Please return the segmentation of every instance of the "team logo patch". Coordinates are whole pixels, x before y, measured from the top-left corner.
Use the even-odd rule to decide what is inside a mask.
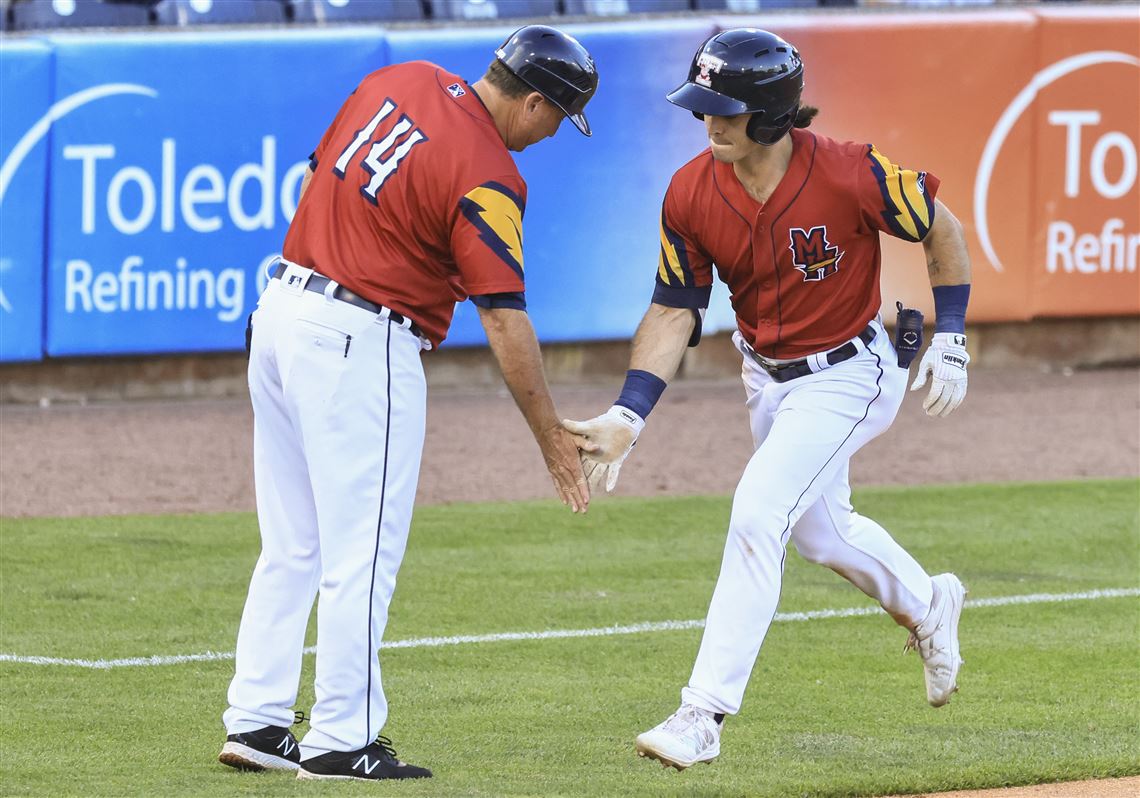
[[[447,87],[448,92],[455,98],[465,96],[466,92],[461,83],[454,83]]]
[[[725,64],[724,60],[706,53],[701,53],[697,60],[698,73],[694,80],[697,84],[709,87],[711,86],[711,77],[710,73],[719,73]]]
[[[812,281],[819,281],[838,271],[839,262],[845,253],[828,241],[826,225],[819,225],[806,231],[801,228],[793,228],[789,229],[790,243],[789,247],[792,253],[794,266],[803,273],[805,282]]]

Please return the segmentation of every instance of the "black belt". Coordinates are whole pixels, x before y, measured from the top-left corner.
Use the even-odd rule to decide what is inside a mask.
[[[746,350],[760,367],[768,373],[774,381],[781,383],[813,373],[812,369],[807,359],[798,360],[785,363],[773,364],[765,362],[752,348],[745,343]],[[850,359],[858,353],[858,348],[852,340],[826,353],[826,360],[829,365],[835,365]],[[868,347],[878,333],[874,325],[869,325],[856,336]]]
[[[356,294],[339,283],[332,293],[333,298],[377,314],[384,314],[394,323],[402,325],[407,321],[409,330],[418,337],[423,337],[422,331],[415,322],[395,311],[370,301]],[[333,281],[329,278],[314,271],[304,286],[305,290],[323,294],[328,284]],[[288,268],[288,264],[280,262],[272,276],[276,279],[280,279]]]

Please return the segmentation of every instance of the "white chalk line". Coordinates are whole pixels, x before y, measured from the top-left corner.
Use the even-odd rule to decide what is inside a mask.
[[[673,620],[584,629],[576,629],[415,638],[382,643],[382,649],[411,649],[501,642],[600,637],[696,629],[704,627],[704,620]],[[0,653],[0,662],[6,662],[44,666],[69,666],[89,669],[108,670],[114,668],[159,666],[234,659],[234,652],[206,651],[198,654],[140,657],[100,660],[58,658]],[[965,607],[980,608],[1045,603],[1066,602],[1140,596],[1140,588],[1121,588],[1059,594],[1040,593],[968,600]],[[774,622],[795,622],[885,614],[880,607],[852,607],[776,614]],[[305,654],[315,653],[315,646],[304,649]]]

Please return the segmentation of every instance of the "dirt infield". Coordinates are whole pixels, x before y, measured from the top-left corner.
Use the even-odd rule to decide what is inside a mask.
[[[0,406],[0,516],[20,516],[231,511],[253,510],[251,447],[252,415],[247,401],[234,399],[49,406]],[[922,413],[919,394],[908,396],[892,429],[857,455],[851,469],[855,485],[1023,481],[1140,475],[1140,369],[1118,369],[1061,374],[980,370],[971,374],[970,393],[963,407],[948,419],[929,419]],[[418,500],[422,503],[550,498],[553,493],[536,446],[507,392],[471,391],[433,390],[429,399],[428,428]],[[736,381],[680,382],[669,389],[621,476],[620,495],[730,494],[751,450],[742,387]],[[554,387],[560,412],[579,419],[602,412],[616,395],[618,385]]]
[[[1019,787],[963,791],[948,793],[926,794],[907,796],[895,796],[891,798],[1134,798],[1140,794],[1140,776],[1119,779],[1036,785]]]

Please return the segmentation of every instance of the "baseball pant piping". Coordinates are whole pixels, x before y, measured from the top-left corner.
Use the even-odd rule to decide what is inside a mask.
[[[376,656],[377,647],[373,647],[372,638],[373,614],[373,599],[375,588],[376,565],[379,557],[381,532],[383,524],[385,494],[387,483],[387,472],[390,438],[391,410],[391,321],[387,323],[385,352],[386,368],[386,387],[387,401],[384,446],[384,465],[381,483],[380,503],[375,534],[375,543],[372,562],[368,608],[368,641],[366,649],[366,656],[369,661]],[[365,737],[369,736],[371,729],[371,701],[367,701],[365,728]],[[372,670],[369,663],[366,695],[372,696]]]

